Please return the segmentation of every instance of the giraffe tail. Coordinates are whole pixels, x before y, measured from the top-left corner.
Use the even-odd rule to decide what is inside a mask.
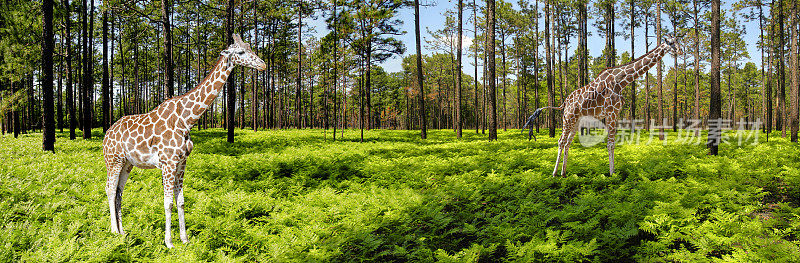
[[[543,109],[562,109],[564,105],[557,107],[551,107],[553,106],[547,107],[539,108],[535,110],[533,114],[528,118],[528,120],[523,127],[521,131],[522,133],[528,126],[528,125],[532,124],[541,113]],[[532,137],[536,142],[536,138],[533,134],[533,131],[532,126],[530,129],[529,127],[528,137],[529,141]]]

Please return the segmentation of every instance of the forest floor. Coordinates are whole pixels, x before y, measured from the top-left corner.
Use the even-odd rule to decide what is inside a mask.
[[[94,139],[68,141],[66,133],[57,133],[56,154],[41,151],[41,134],[28,134],[16,139],[7,135],[0,140],[0,262],[103,261],[388,262],[499,262],[569,262],[578,261],[615,262],[800,261],[800,146],[774,136],[755,145],[722,144],[719,156],[708,156],[704,143],[684,144],[672,132],[665,143],[621,144],[616,149],[616,173],[608,176],[608,158],[604,142],[589,148],[573,143],[566,178],[551,176],[556,154],[556,138],[549,138],[543,128],[536,141],[529,141],[517,130],[500,131],[498,142],[488,142],[485,136],[466,129],[462,140],[456,140],[452,130],[431,130],[429,140],[418,140],[418,131],[366,130],[366,142],[358,143],[358,131],[346,130],[344,141],[331,142],[331,133],[320,130],[236,131],[236,144],[226,144],[223,129],[192,131],[195,146],[185,173],[186,220],[190,243],[181,244],[177,231],[177,217],[173,211],[172,234],[176,249],[169,250],[163,245],[164,214],[160,170],[134,169],[125,188],[122,217],[126,235],[111,234],[104,186],[106,174],[101,151],[102,133],[95,129]]]

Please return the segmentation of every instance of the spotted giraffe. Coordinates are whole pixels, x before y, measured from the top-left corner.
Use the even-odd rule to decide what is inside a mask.
[[[107,172],[107,182],[105,187],[109,205],[112,232],[124,234],[121,222],[121,211],[122,193],[132,167],[147,169],[157,168],[162,170],[162,180],[164,197],[165,223],[165,243],[168,248],[173,248],[170,229],[171,223],[171,208],[175,196],[180,228],[180,238],[185,243],[189,241],[185,232],[183,178],[186,161],[194,146],[189,136],[192,127],[215,99],[225,83],[232,69],[237,65],[263,70],[267,68],[265,64],[238,35],[233,35],[234,43],[224,50],[210,73],[200,84],[185,94],[168,99],[148,113],[121,117],[107,132],[103,141],[103,149]]]
[[[568,154],[573,138],[577,132],[576,128],[579,118],[583,116],[590,116],[600,118],[605,118],[608,133],[607,146],[609,157],[609,174],[614,174],[614,155],[616,128],[616,124],[619,113],[623,106],[624,100],[621,93],[624,88],[646,72],[660,61],[668,52],[677,57],[681,48],[676,37],[668,37],[663,43],[639,58],[627,64],[603,70],[591,83],[574,91],[564,100],[563,104],[557,107],[550,106],[537,109],[529,118],[522,131],[537,118],[543,109],[563,109],[563,122],[562,135],[559,140],[559,148],[553,175],[555,177],[558,170],[559,160],[563,152],[563,159],[561,175],[565,177]],[[533,131],[529,129],[529,137]]]

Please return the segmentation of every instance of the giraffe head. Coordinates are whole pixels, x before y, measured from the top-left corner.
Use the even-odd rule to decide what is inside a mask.
[[[226,49],[222,51],[222,55],[228,58],[230,62],[234,65],[239,65],[252,68],[259,70],[263,70],[266,69],[266,65],[263,60],[259,58],[251,48],[249,44],[243,42],[241,38],[237,33],[233,35],[234,42]]]
[[[682,51],[683,49],[681,44],[680,43],[679,38],[671,35],[667,35],[665,38],[665,42],[669,47],[668,53],[669,51],[673,56],[677,56],[682,55]]]

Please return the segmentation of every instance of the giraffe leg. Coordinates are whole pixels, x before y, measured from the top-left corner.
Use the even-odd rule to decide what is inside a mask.
[[[176,163],[169,163],[167,164],[162,164],[162,178],[164,186],[164,199],[165,221],[165,236],[164,241],[167,248],[174,248],[172,243],[171,232],[171,210],[173,203],[174,189],[174,185],[176,170]]]
[[[125,164],[124,160],[120,160],[116,159],[107,159],[107,181],[105,189],[106,190],[109,207],[111,228],[113,233],[120,233],[119,228],[119,222],[117,216],[118,215],[117,210],[116,202],[117,188],[120,177],[120,173],[122,169]]]
[[[609,157],[609,172],[610,170],[609,176],[613,175],[615,169],[614,160],[615,139],[616,131],[615,123],[613,122],[609,122],[608,127],[608,131],[607,146]]]
[[[121,168],[119,179],[117,186],[116,194],[115,199],[115,204],[117,216],[117,226],[120,234],[125,234],[121,222],[121,210],[122,196],[124,189],[126,183],[130,172],[133,167],[131,164],[127,163]]]
[[[569,151],[574,137],[576,133],[573,128],[569,130],[571,131],[568,136],[564,151],[564,155],[562,165],[561,177],[566,177],[566,171],[568,156]]]
[[[557,157],[554,169],[552,175],[553,176],[555,177],[557,173],[559,164],[560,163],[560,159],[564,151],[565,146],[564,141],[565,143],[565,136],[567,132],[563,132],[562,135],[562,136],[559,140],[559,145]]]
[[[175,190],[177,191],[176,198],[176,205],[178,216],[179,221],[180,237],[183,243],[188,243],[188,237],[186,233],[184,211],[184,200],[183,183],[183,179],[186,163],[184,159],[177,167],[176,172],[176,176],[175,180],[176,182],[176,186]]]

